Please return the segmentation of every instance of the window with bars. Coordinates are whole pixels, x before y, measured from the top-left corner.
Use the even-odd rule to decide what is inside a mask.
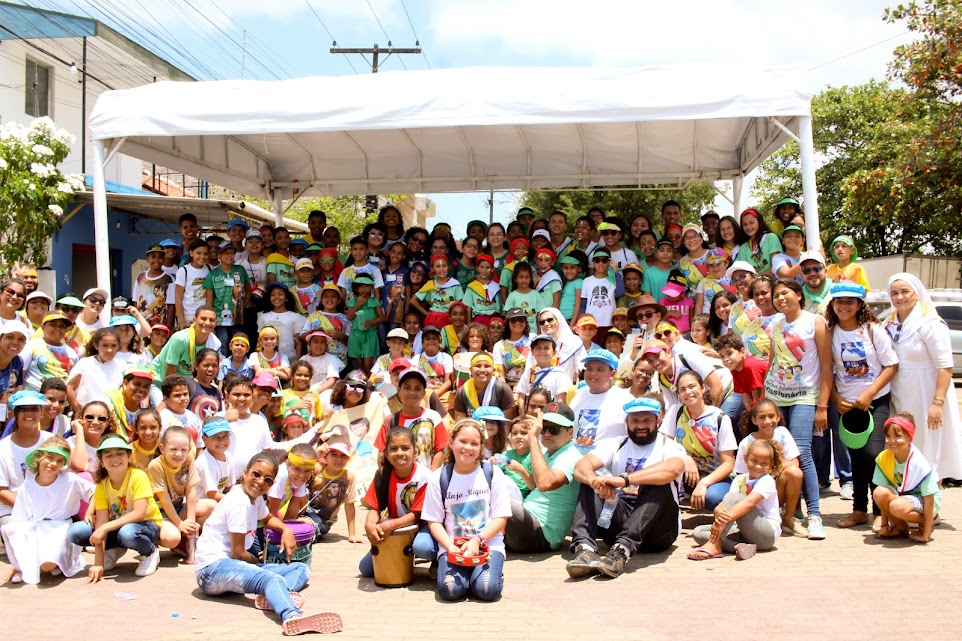
[[[50,115],[50,88],[51,68],[27,58],[26,63],[25,98],[25,114],[36,118]]]

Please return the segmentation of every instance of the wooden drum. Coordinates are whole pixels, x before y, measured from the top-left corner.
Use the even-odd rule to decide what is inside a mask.
[[[311,567],[312,559],[312,547],[314,535],[314,524],[301,521],[284,521],[286,525],[293,531],[297,547],[296,551],[290,556],[290,562],[302,562]],[[281,536],[281,532],[265,527],[265,535],[267,546],[265,558],[265,563],[289,563],[286,555],[282,552],[279,545]]]
[[[371,551],[373,563],[375,584],[380,587],[390,588],[403,587],[410,585],[413,581],[414,559],[413,542],[418,530],[418,525],[411,525],[396,530],[381,543],[377,545],[373,545]]]

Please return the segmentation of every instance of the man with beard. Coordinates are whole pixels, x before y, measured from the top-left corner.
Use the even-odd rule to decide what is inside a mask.
[[[804,299],[803,310],[819,315],[823,314],[830,300],[829,291],[833,281],[826,276],[825,261],[819,250],[811,250],[800,254],[799,264],[801,271],[801,277],[804,282]]]
[[[598,573],[611,578],[619,576],[628,560],[635,552],[657,552],[666,550],[673,544],[680,530],[679,495],[685,463],[685,452],[681,446],[658,436],[658,429],[665,409],[657,394],[647,394],[624,405],[627,421],[627,438],[611,438],[602,442],[575,465],[574,479],[582,483],[573,522],[571,549],[574,556],[565,568],[572,579]],[[607,526],[597,524],[608,499],[616,501]],[[597,554],[597,539],[599,535],[610,547],[604,558]],[[612,475],[600,476],[596,472],[604,466]]]

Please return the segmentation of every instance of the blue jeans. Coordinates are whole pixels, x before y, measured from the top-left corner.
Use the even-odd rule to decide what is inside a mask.
[[[704,511],[712,512],[722,501],[731,488],[731,479],[730,477],[721,481],[714,483],[707,487],[705,499]],[[685,491],[690,497],[695,488],[686,485]]]
[[[742,394],[733,392],[727,397],[719,408],[730,418],[735,436],[736,441],[740,442],[742,437],[739,431],[739,421],[741,416],[745,409],[742,397]]]
[[[499,597],[503,589],[503,572],[504,556],[500,551],[491,551],[488,563],[473,568],[448,564],[447,554],[442,554],[439,558],[439,564],[437,580],[438,593],[443,600],[450,601],[458,600],[470,594],[483,601],[492,601]]]
[[[126,524],[115,530],[108,533],[105,542],[105,549],[120,548],[131,549],[144,556],[150,556],[156,548],[155,544],[159,536],[159,526],[151,522],[136,522]],[[67,539],[72,543],[82,547],[91,545],[90,538],[94,530],[92,526],[85,521],[79,521],[71,524],[67,533]]]
[[[799,465],[803,474],[802,494],[804,498],[808,515],[820,516],[818,479],[812,454],[812,444],[816,409],[815,405],[799,404],[791,406],[784,406],[779,408],[784,416],[786,425],[797,445],[799,452]]]
[[[285,621],[294,616],[300,615],[301,611],[295,606],[289,592],[301,590],[307,583],[310,577],[310,568],[303,563],[274,564],[256,565],[232,558],[224,558],[197,570],[196,579],[199,587],[205,594],[212,595],[231,593],[264,595],[273,610]]]
[[[438,550],[438,546],[436,541],[430,533],[426,523],[422,523],[419,530],[414,539],[412,545],[414,558],[427,559],[434,560],[437,556]],[[374,577],[374,572],[373,559],[370,550],[362,559],[359,564],[359,572],[362,577]]]
[[[833,461],[840,485],[853,482],[853,474],[851,458],[847,447],[841,442],[838,429],[839,423],[839,415],[834,403],[829,401],[828,418],[829,427],[824,436],[814,436],[812,443],[812,454],[820,485],[831,482],[831,466]]]

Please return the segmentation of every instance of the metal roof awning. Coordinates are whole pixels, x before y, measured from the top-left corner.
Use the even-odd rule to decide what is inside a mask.
[[[140,216],[176,224],[181,215],[188,212],[196,216],[201,227],[205,229],[222,230],[229,219],[242,218],[253,226],[275,225],[275,214],[252,203],[241,200],[224,200],[137,194],[107,193],[107,206]],[[308,229],[306,224],[285,217],[284,224],[291,232],[307,233]],[[94,196],[92,191],[75,193],[74,202],[83,205],[93,205]]]

